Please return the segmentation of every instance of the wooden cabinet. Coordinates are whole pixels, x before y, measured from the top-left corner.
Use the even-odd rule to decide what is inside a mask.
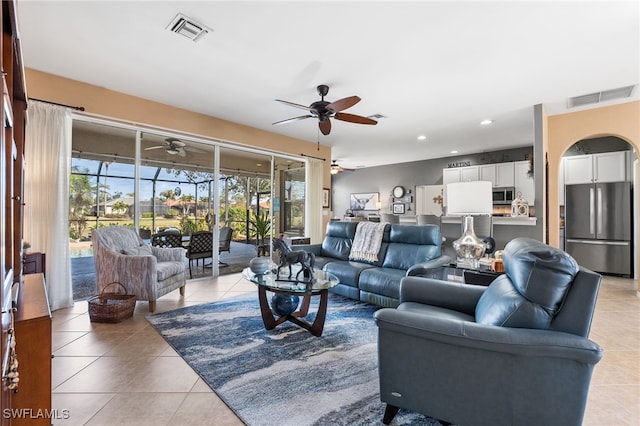
[[[628,153],[625,151],[617,151],[615,152],[610,152],[587,155],[570,156],[563,158],[564,166],[564,181],[565,185],[580,184],[597,182],[601,183],[608,182],[619,182],[629,180],[628,171]]]
[[[516,194],[521,193],[523,198],[527,201],[530,206],[533,206],[535,202],[535,181],[533,177],[529,177],[528,173],[529,171],[529,161],[519,161],[513,163],[514,167],[514,185]]]
[[[46,265],[46,257],[44,253],[28,253],[23,256],[23,274],[45,273]]]
[[[10,421],[12,425],[51,425],[52,421],[46,415],[36,418],[38,413],[52,412],[51,389],[52,385],[51,366],[52,347],[51,334],[51,317],[43,274],[37,274],[25,275],[20,283],[15,319],[16,352],[18,357],[20,378],[18,392],[13,394],[11,400],[11,409],[16,410],[24,410],[25,415],[21,418],[14,418]]]
[[[0,239],[2,246],[0,250],[0,282],[2,286],[0,297],[2,331],[0,341],[0,359],[2,359],[2,375],[7,374],[9,349],[9,331],[11,324],[12,284],[21,280],[22,261],[23,197],[24,142],[26,115],[26,91],[21,49],[18,31],[15,0],[2,1],[0,9],[0,25],[2,29],[2,39],[0,43],[0,62],[2,99],[0,110],[0,122],[4,125],[0,136]],[[1,389],[0,426],[13,424],[9,416],[4,415],[11,406],[11,401],[14,394],[7,386],[7,382],[3,380]]]

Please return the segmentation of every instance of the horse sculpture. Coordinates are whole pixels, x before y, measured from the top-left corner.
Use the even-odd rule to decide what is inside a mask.
[[[313,269],[315,262],[315,255],[302,250],[294,251],[285,243],[283,239],[274,239],[272,244],[274,251],[279,251],[279,263],[276,275],[276,280],[280,279],[280,269],[287,265],[289,269],[289,274],[288,278],[291,279],[292,273],[292,264],[301,263],[301,270],[296,275],[296,280],[301,281],[311,281],[313,278]],[[303,280],[299,279],[300,274],[303,274]]]

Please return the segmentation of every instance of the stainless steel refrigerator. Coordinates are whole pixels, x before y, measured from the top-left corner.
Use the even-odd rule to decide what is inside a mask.
[[[566,251],[573,256],[580,265],[598,272],[631,276],[632,270],[632,190],[631,182],[616,182],[614,183],[603,183],[567,185],[565,189],[565,225]]]

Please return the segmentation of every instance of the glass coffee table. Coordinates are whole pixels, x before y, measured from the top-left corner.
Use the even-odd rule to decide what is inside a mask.
[[[338,285],[339,279],[334,275],[322,270],[314,269],[314,277],[308,282],[294,280],[298,270],[294,269],[290,279],[286,278],[286,273],[281,273],[280,279],[276,279],[276,275],[270,271],[258,276],[249,268],[245,268],[242,273],[244,278],[257,285],[262,318],[266,329],[270,330],[285,321],[289,321],[307,330],[315,336],[321,336],[324,326],[328,301],[328,290]],[[303,320],[308,314],[311,297],[320,295],[319,306],[313,324]],[[267,297],[267,291],[274,293],[270,307]]]

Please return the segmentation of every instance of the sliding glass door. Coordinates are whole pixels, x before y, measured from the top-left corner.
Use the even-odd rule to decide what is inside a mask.
[[[212,266],[204,275],[216,276],[226,262],[219,263],[220,228],[232,228],[233,242],[247,244],[268,253],[272,236],[291,235],[304,235],[304,162],[255,150],[226,146],[220,142],[121,125],[78,116],[73,125],[73,149],[70,203],[69,232],[73,257],[92,257],[90,240],[92,230],[103,226],[120,225],[134,227],[144,241],[151,242],[153,234],[168,230],[180,233],[188,248],[190,234],[201,231],[213,232]],[[85,268],[89,274],[92,268]]]

